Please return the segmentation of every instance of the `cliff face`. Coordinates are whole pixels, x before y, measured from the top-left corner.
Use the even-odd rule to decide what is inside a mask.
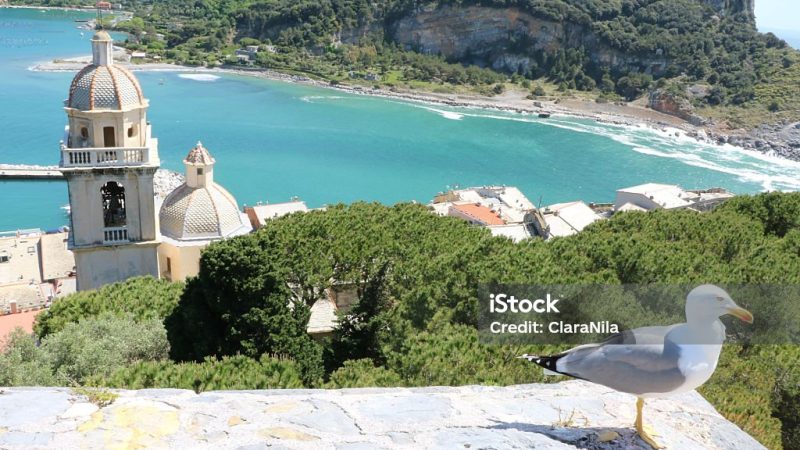
[[[705,120],[696,114],[692,105],[687,99],[678,97],[659,89],[651,91],[648,98],[648,106],[652,109],[667,114],[678,117],[694,125],[699,126],[704,125]]]
[[[174,389],[119,391],[113,403],[101,408],[66,388],[13,388],[0,390],[0,449],[57,448],[139,448],[254,449],[273,448],[349,450],[362,449],[452,449],[481,448],[575,450],[651,449],[634,432],[635,397],[581,381],[569,381],[555,384],[500,387],[475,386],[390,389],[218,391],[200,393]],[[661,443],[672,449],[745,450],[765,449],[757,441],[720,416],[698,393],[692,392],[669,399],[649,400],[645,407],[645,421],[658,432]]]
[[[725,14],[731,14],[744,13],[754,20],[755,18],[754,7],[755,0],[702,0],[706,3],[719,12]]]
[[[670,63],[659,51],[649,55],[626,54],[609,46],[592,31],[590,26],[569,22],[555,22],[539,18],[517,8],[494,8],[478,6],[456,6],[431,3],[390,23],[383,24],[375,23],[359,28],[342,30],[338,37],[341,42],[356,43],[363,37],[372,33],[385,33],[387,38],[404,46],[408,49],[424,53],[441,55],[449,59],[508,72],[528,73],[535,65],[533,55],[540,50],[550,54],[559,49],[584,48],[589,59],[598,66],[604,66],[623,73],[632,71],[661,75]],[[754,0],[698,0],[707,4],[721,15],[746,14],[755,25]]]
[[[467,7],[431,6],[420,10],[415,14],[400,19],[388,27],[389,37],[407,48],[430,54],[439,54],[447,58],[510,72],[528,73],[534,65],[532,56],[538,49],[550,53],[560,48],[584,48],[589,58],[596,64],[623,71],[637,71],[660,75],[667,66],[668,61],[661,56],[646,57],[625,54],[603,44],[593,32],[583,26],[567,22],[554,22],[541,19],[515,8],[500,9],[474,6]],[[353,37],[359,33],[347,33]]]

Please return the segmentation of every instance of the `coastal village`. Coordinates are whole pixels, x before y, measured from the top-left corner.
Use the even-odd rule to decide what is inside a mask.
[[[0,170],[0,315],[0,448],[208,447],[373,448],[698,448],[733,449],[800,448],[798,327],[786,317],[800,316],[800,258],[796,246],[800,226],[800,34],[791,41],[766,23],[756,1],[674,0],[617,3],[600,0],[554,0],[550,2],[185,2],[77,2],[1,0],[0,57],[8,135]],[[793,8],[784,3],[776,13],[783,18]],[[534,339],[546,329],[553,342]],[[755,288],[779,282],[778,291]],[[544,284],[548,292],[523,293]]]
[[[80,290],[94,289],[135,276],[147,275],[172,281],[181,281],[198,274],[201,250],[215,241],[251,233],[272,219],[312,210],[297,197],[286,203],[261,203],[241,208],[234,197],[213,179],[217,161],[199,141],[184,157],[184,176],[159,169],[158,143],[145,114],[149,105],[135,76],[130,71],[114,63],[112,40],[106,31],[98,31],[92,39],[92,61],[74,76],[65,105],[69,121],[60,144],[60,166],[0,166],[0,178],[66,178],[70,193],[70,226],[46,232],[36,229],[0,233],[0,334],[4,335],[19,326],[30,332],[36,315],[62,297]],[[619,212],[644,212],[660,209],[686,209],[699,212],[708,211],[734,195],[724,189],[686,190],[676,185],[650,183],[618,189],[614,203],[589,203],[579,200],[543,206],[533,204],[518,188],[510,186],[487,186],[453,189],[437,194],[428,205],[432,214],[457,218],[488,229],[492,234],[518,242],[528,239],[552,239],[569,236]],[[345,311],[357,298],[351,288],[333,285],[312,307],[308,331],[313,336],[325,336],[333,331],[339,311]]]

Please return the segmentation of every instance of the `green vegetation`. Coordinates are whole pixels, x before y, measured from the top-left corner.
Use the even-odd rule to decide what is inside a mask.
[[[522,84],[524,80],[535,79],[554,84],[561,92],[594,91],[606,102],[612,92],[632,101],[646,93],[658,79],[679,86],[678,92],[692,101],[706,116],[730,121],[730,125],[752,127],[760,123],[789,119],[800,120],[800,95],[795,88],[800,80],[799,53],[771,34],[759,34],[750,13],[729,5],[722,14],[701,0],[556,0],[546,1],[512,0],[445,0],[434,3],[440,6],[483,6],[493,8],[517,8],[543,20],[558,22],[597,36],[599,42],[590,48],[571,45],[553,50],[541,48],[534,38],[525,33],[511,33],[502,45],[505,53],[526,56],[531,62],[512,76],[469,65],[483,49],[477,48],[457,60],[446,60],[438,55],[419,54],[395,43],[394,24],[433,2],[418,0],[325,0],[317,1],[275,0],[198,2],[185,0],[150,2],[134,0],[123,4],[136,14],[132,20],[118,24],[117,29],[131,33],[129,47],[167,60],[192,65],[236,64],[235,50],[246,45],[262,46],[255,65],[332,81],[446,92],[469,90],[491,96],[502,91],[504,82]],[[607,65],[596,55],[619,52],[635,59],[633,64]],[[692,95],[686,89],[693,86],[708,86]]]
[[[596,223],[577,235],[548,242],[532,240],[516,244],[459,220],[435,216],[420,205],[400,204],[393,207],[361,203],[284,217],[270,222],[256,233],[216,243],[203,252],[199,277],[189,280],[178,301],[170,285],[144,278],[96,291],[130,310],[143,311],[149,301],[167,326],[172,361],[165,360],[160,352],[129,352],[122,360],[70,369],[71,377],[93,386],[140,388],[147,387],[178,387],[197,390],[291,387],[407,386],[551,382],[537,369],[515,357],[524,352],[549,353],[563,349],[557,346],[489,345],[479,342],[476,328],[479,285],[492,282],[542,284],[605,283],[752,283],[800,284],[800,194],[774,193],[735,198],[707,215],[682,210],[619,214],[607,221]],[[714,377],[700,390],[721,413],[770,448],[797,448],[800,431],[797,423],[800,350],[796,345],[750,345],[742,341],[726,347]],[[105,308],[98,308],[92,293],[81,293],[59,301],[37,324],[37,330],[51,330],[38,350],[31,340],[16,335],[0,359],[0,384],[52,384],[59,370],[38,354],[56,348],[50,341],[81,342],[60,336],[86,329],[94,317],[112,320]],[[347,285],[356,288],[358,300],[333,335],[317,343],[303,334],[309,306],[325,288]],[[676,295],[674,304],[659,306],[666,311],[682,307]],[[639,315],[661,314],[641,304]],[[139,339],[160,341],[162,334]]]
[[[274,358],[264,355],[259,360],[242,356],[224,357],[220,360],[208,359],[200,363],[191,362],[177,363],[170,361],[153,361],[141,362],[119,369],[108,377],[97,376],[87,381],[91,385],[95,384],[113,388],[139,389],[152,388],[170,388],[189,389],[199,392],[211,390],[299,388],[304,386],[296,366],[292,361]]]
[[[157,1],[125,0],[122,7],[135,13],[133,18],[117,24],[115,29],[129,33],[128,47],[164,61],[210,66],[239,64],[234,51],[247,45],[261,46],[254,66],[299,74],[333,82],[447,93],[470,92],[496,96],[509,82],[527,91],[532,79],[557,86],[560,96],[586,90],[603,103],[619,96],[632,101],[655,87],[674,86],[674,93],[689,100],[701,114],[734,127],[752,128],[762,123],[800,119],[800,54],[774,35],[758,33],[751,13],[741,9],[742,2],[727,2],[726,11],[718,12],[702,0],[443,0],[436,2],[421,0],[223,0],[213,1],[175,0]],[[447,59],[437,54],[421,54],[396,42],[394,32],[397,22],[420,11],[423,6],[517,8],[536,17],[598,37],[577,43],[563,43],[563,48],[542,47],[528,32],[511,32],[499,48],[508,55],[528,57],[529,63],[512,73],[500,73],[470,64],[483,59],[482,48],[471,49],[464,55]],[[86,4],[81,0],[11,0],[11,3],[61,6]],[[610,64],[610,53],[626,54],[626,63]]]
[[[176,305],[183,290],[183,283],[173,283],[163,280],[156,280],[150,277],[131,278],[123,283],[118,283],[106,286],[98,290],[81,292],[70,296],[70,301],[54,303],[49,309],[38,316],[34,330],[37,336],[44,337],[62,330],[67,324],[77,322],[83,317],[100,315],[106,313],[122,316],[129,315],[138,321],[153,318],[162,318],[170,314]]]
[[[229,240],[205,250],[201,259],[201,275],[189,281],[178,305],[164,323],[168,326],[172,359],[199,361],[208,356],[222,356],[243,355],[254,357],[265,354],[292,356],[298,364],[304,381],[307,385],[316,385],[322,376],[322,349],[305,333],[310,314],[310,306],[302,302],[296,302],[287,308],[291,294],[285,278],[280,277],[280,259],[272,257],[269,241],[260,240],[261,235]]]
[[[102,408],[111,404],[118,398],[118,395],[105,389],[97,389],[85,387],[79,387],[73,389],[74,394],[85,396],[89,402],[94,404],[101,408]]]
[[[88,314],[78,322],[66,324],[61,331],[43,338],[39,347],[31,337],[19,331],[14,332],[6,342],[6,348],[0,355],[0,385],[71,385],[83,383],[89,376],[103,376],[137,361],[154,361],[167,359],[169,346],[166,331],[160,319],[148,319],[138,323],[129,317],[119,317],[106,313],[95,316]]]

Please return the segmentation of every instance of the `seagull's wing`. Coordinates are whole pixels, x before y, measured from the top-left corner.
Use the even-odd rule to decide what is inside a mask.
[[[631,330],[611,337],[603,343],[586,345],[574,348],[557,356],[555,363],[555,371],[610,387],[618,391],[638,394],[671,392],[685,383],[685,377],[679,368],[680,348],[666,338],[667,333],[676,326],[668,327],[648,327]]]

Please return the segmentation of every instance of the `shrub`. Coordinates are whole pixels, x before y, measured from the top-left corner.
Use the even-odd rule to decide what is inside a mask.
[[[78,292],[57,301],[46,311],[38,315],[34,328],[36,335],[41,338],[61,330],[69,323],[76,323],[85,318],[93,317],[105,313],[121,316],[129,314],[134,320],[143,320],[153,318],[164,319],[177,304],[180,295],[183,290],[183,283],[173,283],[163,280],[157,280],[151,277],[139,277],[105,286],[97,290]]]
[[[18,332],[13,335],[0,357],[0,384],[15,385],[68,385],[79,384],[88,377],[106,375],[128,364],[139,361],[164,360],[168,355],[168,344],[164,327],[159,319],[150,319],[137,323],[130,317],[117,317],[107,312],[96,317],[89,317],[77,323],[68,323],[61,332],[48,335],[37,348],[32,338]]]
[[[343,366],[338,369],[331,374],[329,381],[325,386],[327,388],[345,388],[368,387],[394,387],[403,386],[403,382],[397,373],[384,367],[376,367],[373,360],[364,358],[366,359],[350,360],[346,361]]]
[[[297,365],[291,360],[279,359],[264,355],[257,359],[239,355],[216,359],[208,358],[201,362],[188,362],[176,363],[172,361],[161,361],[139,362],[120,369],[109,375],[92,377],[87,384],[94,386],[130,389],[163,388],[189,389],[199,392],[213,390],[301,388],[303,384]]]

